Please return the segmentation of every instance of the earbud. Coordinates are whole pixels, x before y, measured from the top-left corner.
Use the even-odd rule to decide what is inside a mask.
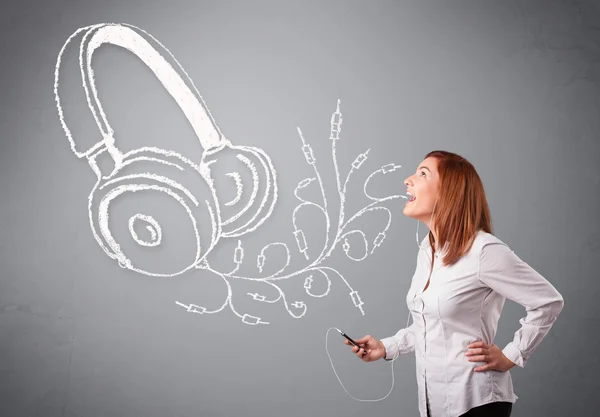
[[[132,25],[103,23],[78,29],[64,44],[57,59],[54,88],[59,118],[75,155],[80,158],[85,157],[98,179],[89,196],[89,214],[92,231],[98,243],[109,256],[117,260],[121,266],[144,274],[160,276],[172,276],[199,265],[221,237],[237,237],[254,230],[271,214],[277,197],[276,173],[268,155],[260,149],[246,146],[234,146],[221,132],[192,81],[171,53],[149,33]],[[127,49],[138,57],[149,67],[180,107],[198,137],[202,150],[198,158],[189,158],[172,151],[151,147],[144,147],[125,153],[121,152],[115,144],[116,135],[108,121],[99,99],[91,63],[94,52],[104,44],[112,44]],[[82,81],[88,105],[101,134],[101,141],[92,134],[74,139],[66,123],[59,95],[59,85],[61,61],[68,45],[79,36],[79,59]],[[188,237],[196,241],[196,246],[187,248],[180,265],[167,271],[152,270],[156,260],[151,264],[138,266],[148,260],[144,248],[160,245],[163,235],[160,223],[155,216],[146,213],[154,210],[150,202],[165,199],[177,202],[181,214],[189,219]],[[131,237],[139,247],[125,254],[119,243],[124,237],[113,231],[113,225],[108,218],[115,213],[129,217],[128,226]],[[143,211],[133,214],[131,204],[121,203],[134,193],[146,204],[138,209]],[[115,166],[108,172],[102,169],[99,160],[108,156]],[[241,178],[252,178],[251,187],[244,187]],[[150,236],[141,237],[138,231],[144,228],[149,231]],[[162,56],[155,47],[166,53]],[[175,65],[171,65],[166,59],[172,60]]]

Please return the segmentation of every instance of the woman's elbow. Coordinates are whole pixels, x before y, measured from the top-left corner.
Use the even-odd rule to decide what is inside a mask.
[[[558,317],[562,310],[564,306],[564,299],[561,294],[557,292],[557,294],[556,298],[551,304],[551,310],[555,319]]]

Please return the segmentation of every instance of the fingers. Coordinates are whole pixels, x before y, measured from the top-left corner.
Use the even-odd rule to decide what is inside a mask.
[[[356,342],[362,346],[358,347],[356,346],[346,339],[344,340],[344,344],[347,345],[352,346],[352,352],[356,354],[357,357],[363,360],[368,361],[368,356],[371,351],[368,347],[368,343],[373,339],[369,334],[359,339],[355,339]]]
[[[344,344],[351,346],[353,346],[355,348],[357,347],[346,339],[345,341],[344,339]]]
[[[488,363],[488,364],[477,367],[476,367],[472,370],[475,372],[481,372],[495,369],[491,363]]]
[[[352,349],[352,350],[356,355],[358,358],[363,359],[367,356],[370,351],[370,350],[363,347],[358,347],[354,346]]]
[[[470,356],[479,354],[483,354],[485,355],[489,354],[489,350],[484,348],[477,348],[475,349],[470,349],[466,354],[466,356]]]
[[[363,347],[359,347],[361,348],[354,346],[352,349],[352,350],[354,353],[361,354],[361,352],[365,352],[367,350]]]
[[[367,350],[363,348],[360,348],[357,352],[356,354],[359,359],[365,360],[365,359],[367,356]]]
[[[475,367],[472,371],[479,372],[491,370],[496,370],[497,366],[497,362],[492,356],[488,355],[478,355],[467,358],[469,362],[484,362],[486,364]]]
[[[488,344],[482,341],[476,341],[467,346],[468,350],[465,355],[470,362],[485,362],[485,364],[473,368],[473,371],[478,372],[491,371],[489,370],[504,371],[511,368],[504,365],[502,352],[495,344]]]

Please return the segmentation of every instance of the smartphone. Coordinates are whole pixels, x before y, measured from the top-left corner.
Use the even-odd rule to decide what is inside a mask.
[[[361,346],[351,338],[345,334],[345,333],[338,329],[338,330],[342,336],[346,338],[351,344],[359,348],[362,348],[366,350],[365,348]]]

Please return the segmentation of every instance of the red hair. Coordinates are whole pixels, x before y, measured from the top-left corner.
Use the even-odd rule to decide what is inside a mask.
[[[452,265],[470,250],[477,232],[481,230],[492,234],[492,221],[483,184],[473,165],[463,157],[454,153],[440,150],[435,150],[428,153],[425,158],[431,157],[436,159],[439,178],[438,200],[433,215],[433,226],[439,241],[437,247],[442,249],[448,243],[447,251],[443,259],[444,265]],[[429,241],[434,252],[436,247],[433,234],[429,232]]]

